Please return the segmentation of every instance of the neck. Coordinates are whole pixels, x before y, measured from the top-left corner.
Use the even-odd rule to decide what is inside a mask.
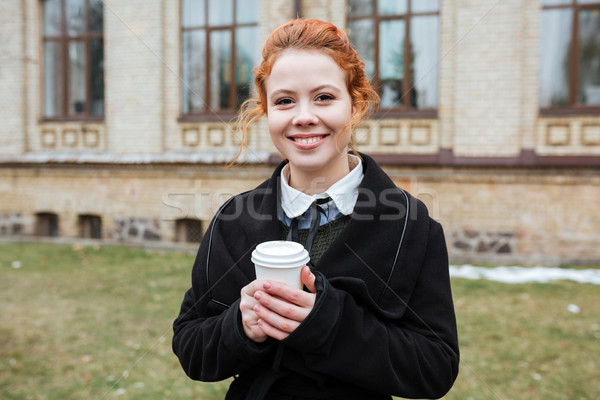
[[[350,166],[347,153],[342,153],[334,166],[328,167],[330,168],[311,171],[304,170],[300,168],[295,168],[293,164],[288,164],[288,181],[290,186],[297,190],[310,195],[322,193],[335,183],[341,179],[350,172]]]

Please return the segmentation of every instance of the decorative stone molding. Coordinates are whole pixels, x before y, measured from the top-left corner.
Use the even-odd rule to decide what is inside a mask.
[[[365,121],[355,129],[356,140],[358,146],[358,150],[368,153],[383,153],[388,154],[392,153],[405,154],[436,154],[439,150],[439,124],[437,119],[401,119],[379,120],[374,119]]]
[[[600,155],[600,118],[592,116],[566,116],[562,117],[543,117],[538,120],[538,136],[535,150],[538,155],[567,156]]]
[[[103,150],[105,141],[105,129],[103,124],[91,123],[54,123],[45,123],[41,125],[38,134],[38,140],[33,141],[32,151],[57,151],[66,150],[70,151],[77,150]]]

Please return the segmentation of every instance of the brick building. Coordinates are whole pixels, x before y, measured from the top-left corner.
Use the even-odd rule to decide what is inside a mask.
[[[92,238],[133,242],[197,242],[220,203],[230,196],[253,187],[269,176],[278,158],[263,121],[251,131],[240,166],[223,168],[237,154],[240,140],[234,121],[236,107],[247,97],[261,44],[272,29],[297,15],[328,20],[347,29],[383,99],[380,111],[358,128],[359,149],[374,156],[397,183],[428,204],[431,214],[444,225],[452,261],[547,263],[600,263],[600,2],[577,0],[407,0],[403,1],[365,0],[2,0],[0,10],[0,237],[31,235]]]

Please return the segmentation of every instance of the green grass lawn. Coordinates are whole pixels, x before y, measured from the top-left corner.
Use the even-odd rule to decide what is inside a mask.
[[[209,384],[194,382],[186,377],[171,350],[171,323],[176,316],[184,292],[188,287],[193,255],[149,252],[139,249],[104,246],[89,247],[45,244],[0,244],[0,399],[223,399],[228,382]],[[460,375],[454,387],[444,399],[600,399],[600,287],[569,282],[513,285],[455,279],[453,284],[462,354]],[[580,312],[574,313],[567,310],[570,304],[579,305]]]

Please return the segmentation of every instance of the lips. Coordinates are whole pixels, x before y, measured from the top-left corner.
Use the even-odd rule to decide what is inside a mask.
[[[301,149],[311,149],[319,146],[328,135],[326,134],[322,134],[318,135],[304,135],[292,136],[288,138],[293,142],[295,146]]]

